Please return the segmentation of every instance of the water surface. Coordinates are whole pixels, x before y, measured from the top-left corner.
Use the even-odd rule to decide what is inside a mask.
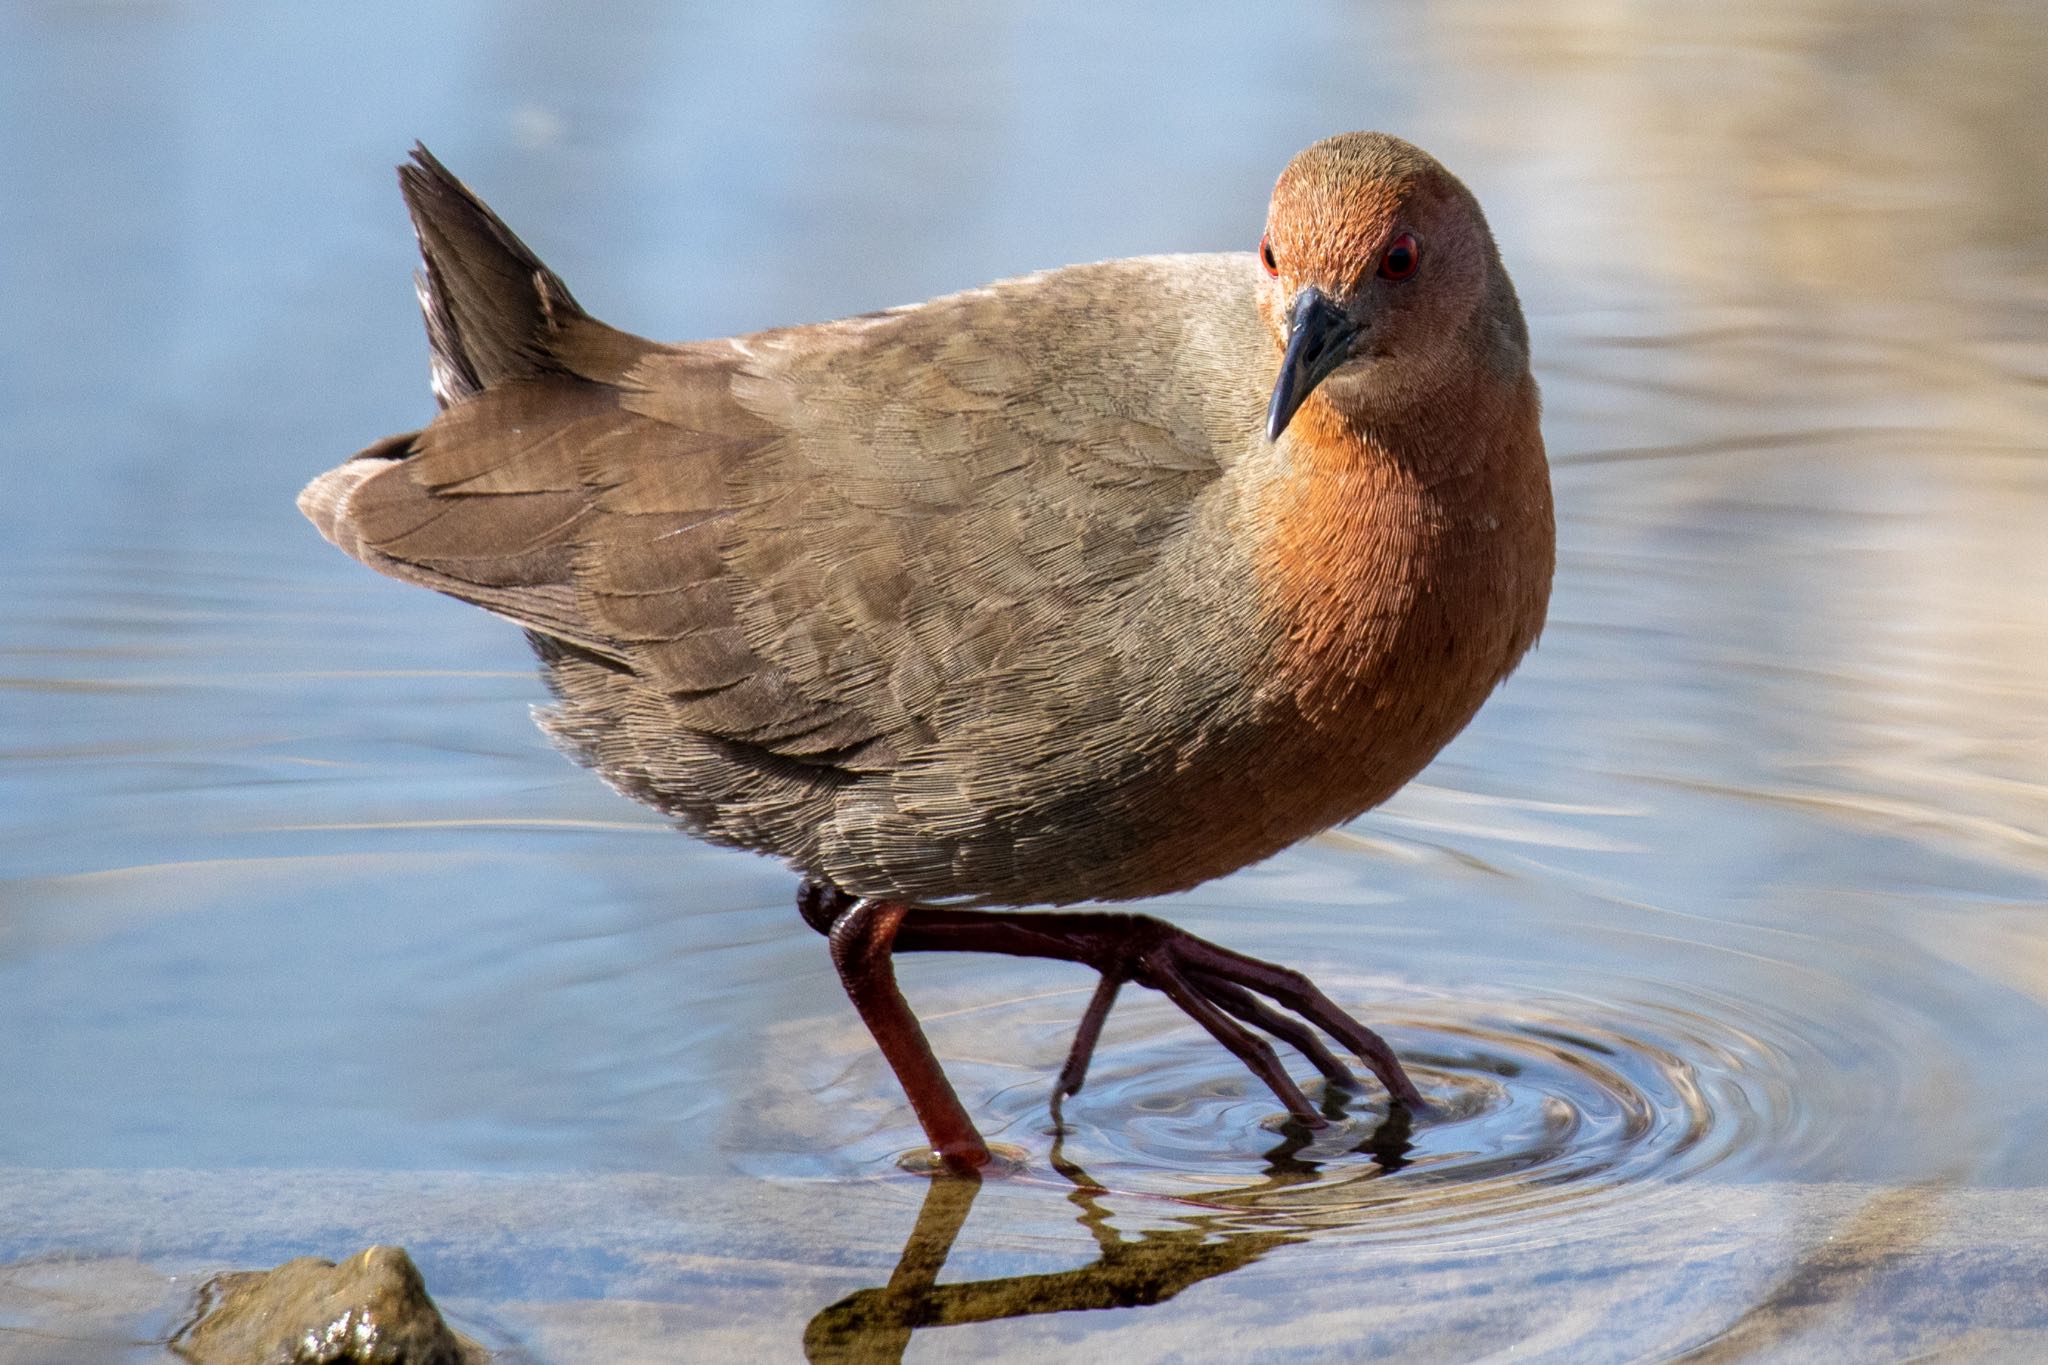
[[[482,6],[267,7],[40,3],[0,9],[0,292],[16,325],[0,330],[0,582],[0,1287],[0,1358],[151,1359],[197,1274],[402,1241],[463,1328],[524,1359],[1362,1358],[2040,1358],[2048,1341],[2048,616],[2048,22],[2022,7],[1315,5],[1255,19],[1235,5],[1113,18],[1076,4],[1003,19],[937,9]],[[1046,1100],[1090,979],[1044,962],[905,959],[901,972],[969,1106],[1026,1166],[976,1193],[903,1173],[917,1131],[775,866],[680,837],[551,753],[524,713],[543,696],[517,632],[477,611],[373,577],[323,545],[290,504],[311,473],[430,412],[403,219],[387,168],[417,136],[486,193],[600,316],[658,336],[700,336],[855,312],[1068,260],[1253,243],[1272,176],[1299,145],[1342,127],[1387,127],[1432,148],[1482,195],[1530,315],[1562,520],[1553,622],[1538,653],[1422,779],[1381,810],[1248,872],[1149,907],[1200,934],[1305,969],[1401,1050],[1439,1111],[1404,1127],[1369,1092],[1328,1096],[1329,1130],[1290,1131],[1269,1094],[1164,1001],[1128,991],[1058,1135]]]

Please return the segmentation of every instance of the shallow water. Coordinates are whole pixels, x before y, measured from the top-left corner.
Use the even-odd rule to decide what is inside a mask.
[[[1005,20],[930,10],[501,6],[235,7],[42,3],[0,8],[0,299],[0,434],[9,462],[0,523],[0,1123],[0,1359],[154,1358],[197,1274],[403,1241],[462,1327],[520,1359],[1361,1358],[2017,1358],[2048,1347],[2048,134],[2048,21],[2019,5],[1837,5],[1318,6],[1253,22],[1235,5],[1113,19],[1076,5]],[[1314,136],[1355,125],[1396,129],[1436,151],[1481,193],[1531,316],[1562,522],[1556,601],[1544,644],[1463,738],[1386,808],[1241,875],[1151,907],[1197,933],[1306,970],[1406,1056],[1437,1111],[1390,1126],[1376,1092],[1322,1095],[1335,1122],[1313,1136],[1165,1001],[1128,991],[1057,1139],[1047,1093],[1092,982],[1076,969],[1007,960],[904,960],[901,973],[969,1107],[1025,1164],[975,1193],[901,1171],[917,1132],[775,866],[679,837],[551,753],[524,713],[543,694],[511,627],[360,570],[322,544],[290,506],[306,477],[429,411],[405,226],[386,168],[417,135],[484,191],[601,316],[655,335],[698,336],[858,311],[1071,259],[1249,244],[1277,166]]]

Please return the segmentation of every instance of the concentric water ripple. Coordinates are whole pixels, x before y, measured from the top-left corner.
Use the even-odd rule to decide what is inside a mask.
[[[1577,1232],[1606,1205],[1649,1194],[1639,1187],[1762,1163],[1780,1170],[1798,1155],[1854,1139],[1835,1083],[1815,1024],[1774,1007],[1674,992],[1664,1002],[1547,997],[1510,1002],[1428,997],[1378,1006],[1372,1015],[1432,1104],[1427,1115],[1389,1115],[1383,1095],[1368,1081],[1357,1094],[1310,1086],[1331,1122],[1319,1131],[1294,1124],[1259,1083],[1170,1009],[1147,1012],[1144,1043],[1105,1045],[1098,1074],[1063,1108],[1063,1134],[1046,1116],[1050,1079],[1006,1087],[989,1102],[991,1125],[1044,1151],[1058,1138],[1057,1162],[1070,1173],[1115,1191],[1161,1196],[1212,1210],[1347,1229],[1368,1239],[1520,1230],[1569,1212]]]

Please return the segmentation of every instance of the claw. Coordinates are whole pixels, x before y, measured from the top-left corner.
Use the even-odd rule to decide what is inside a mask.
[[[1201,969],[1261,993],[1304,1016],[1364,1060],[1394,1101],[1419,1112],[1428,1105],[1382,1037],[1341,1010],[1303,974],[1234,952],[1190,935],[1187,949]]]
[[[1265,1006],[1249,991],[1203,971],[1190,975],[1214,1002],[1244,1022],[1279,1038],[1304,1056],[1331,1082],[1348,1088],[1357,1086],[1357,1078],[1321,1041],[1309,1027]]]
[[[1335,1086],[1354,1087],[1356,1076],[1317,1035],[1318,1029],[1361,1058],[1385,1087],[1396,1109],[1411,1115],[1427,1111],[1427,1104],[1383,1039],[1337,1007],[1303,974],[1223,948],[1150,916],[1115,912],[999,914],[889,905],[885,952],[976,951],[1078,962],[1094,967],[1101,974],[1057,1080],[1051,1106],[1055,1125],[1063,1124],[1059,1101],[1080,1091],[1104,1026],[1124,981],[1160,990],[1259,1077],[1302,1126],[1322,1129],[1328,1122],[1288,1074],[1265,1033],[1296,1049]],[[870,1026],[912,1098],[936,1147],[955,1127],[974,1133],[964,1114],[932,1097],[953,1095],[928,1050],[905,1046],[908,1038],[924,1043],[914,1023],[869,1017]],[[801,904],[807,922],[838,937],[838,921],[867,904],[826,885],[807,886]],[[848,979],[848,989],[867,1018],[882,1001],[902,1006],[894,990],[868,989],[858,973]]]
[[[1357,1077],[1314,1033],[1318,1027],[1356,1053],[1380,1079],[1397,1105],[1419,1112],[1427,1105],[1382,1038],[1343,1012],[1301,973],[1227,950],[1148,916],[1093,916],[1104,923],[1092,927],[1100,937],[1085,946],[1074,944],[1073,958],[1095,964],[1102,978],[1083,1016],[1056,1088],[1058,1098],[1077,1094],[1121,981],[1133,980],[1166,994],[1266,1083],[1294,1117],[1310,1127],[1322,1127],[1326,1121],[1284,1071],[1270,1045],[1242,1025],[1250,1025],[1294,1047],[1334,1085],[1356,1087]],[[1262,1002],[1256,990],[1309,1022],[1283,1014]]]

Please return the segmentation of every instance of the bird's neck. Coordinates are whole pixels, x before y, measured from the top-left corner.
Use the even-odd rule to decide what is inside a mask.
[[[1274,662],[1304,715],[1350,724],[1361,707],[1441,706],[1453,733],[1535,639],[1547,605],[1553,550],[1552,512],[1533,381],[1524,372],[1504,377],[1481,371],[1426,401],[1366,409],[1315,396],[1296,416],[1281,468],[1263,492],[1260,576],[1267,612],[1279,638]]]

